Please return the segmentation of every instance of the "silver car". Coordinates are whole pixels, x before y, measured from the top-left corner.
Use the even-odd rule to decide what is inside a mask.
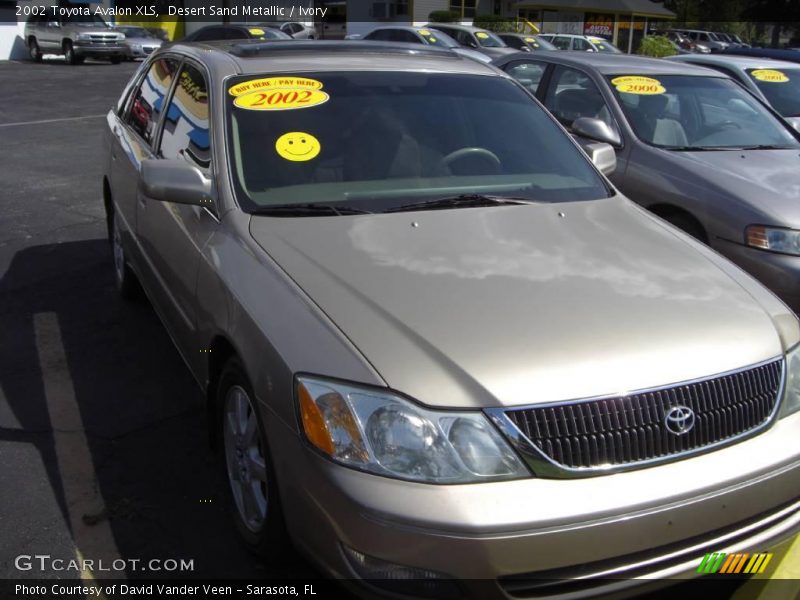
[[[617,148],[618,167],[610,179],[630,198],[701,240],[760,279],[796,311],[800,313],[800,171],[798,134],[773,111],[721,72],[684,63],[619,55],[551,53],[533,56],[528,53],[493,62],[527,86],[572,133],[587,140],[609,142]]]
[[[63,55],[68,64],[75,65],[83,63],[86,58],[103,59],[118,65],[127,55],[128,49],[124,44],[125,36],[120,32],[115,31],[99,16],[91,14],[87,15],[79,12],[67,14],[51,7],[37,15],[32,16],[25,24],[25,42],[32,60],[39,63],[45,54],[54,54]]]
[[[570,591],[568,578],[580,575],[585,594],[641,584],[640,576],[667,578],[697,571],[705,552],[766,551],[800,531],[800,326],[796,317],[764,287],[720,256],[628,200],[609,183],[565,131],[518,83],[488,65],[443,50],[364,42],[176,44],[149,57],[107,116],[103,189],[118,288],[130,296],[140,283],[206,395],[233,520],[244,542],[267,558],[281,555],[289,538],[331,575],[359,581],[369,589],[415,597],[530,597]],[[598,144],[595,159],[612,170],[606,149]]]
[[[425,28],[443,32],[463,47],[483,54],[491,58],[496,58],[514,53],[516,50],[507,46],[505,42],[495,33],[486,29],[447,22],[449,23],[428,23]]]
[[[721,54],[703,56],[693,55],[669,57],[669,60],[690,63],[715,69],[728,75],[765,102],[769,104],[794,127],[800,131],[800,65],[796,63],[755,57]]]
[[[491,62],[491,57],[477,51],[462,46],[447,34],[441,31],[419,26],[400,26],[384,26],[375,28],[362,38],[366,41],[393,42],[402,43],[421,44],[449,49],[458,54],[483,62]]]
[[[162,46],[163,41],[143,27],[135,26],[119,26],[114,29],[125,36],[124,44],[128,50],[127,59],[132,60],[139,58],[144,58]]]

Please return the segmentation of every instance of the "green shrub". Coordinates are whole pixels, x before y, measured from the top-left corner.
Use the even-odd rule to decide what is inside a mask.
[[[516,22],[507,18],[496,15],[479,15],[474,18],[473,24],[474,26],[497,32],[516,32]]]
[[[678,54],[678,53],[667,38],[662,36],[648,36],[644,38],[636,51],[636,54],[657,58],[670,56]]]
[[[429,15],[429,21],[442,23],[449,22],[459,22],[461,19],[459,12],[444,10],[438,10],[436,11],[432,11]]]

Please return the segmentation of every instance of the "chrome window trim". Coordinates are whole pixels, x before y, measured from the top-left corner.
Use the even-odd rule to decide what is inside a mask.
[[[682,459],[712,451],[731,444],[737,443],[762,432],[772,425],[781,406],[785,389],[786,371],[786,355],[782,354],[770,359],[744,367],[712,375],[656,387],[558,402],[552,402],[484,409],[484,412],[506,437],[536,477],[566,479],[604,475],[643,468]],[[590,467],[570,467],[554,461],[535,445],[511,420],[506,413],[510,411],[556,407],[629,397],[630,396],[668,390],[679,387],[708,381],[749,371],[772,363],[780,361],[780,377],[775,404],[768,418],[760,425],[732,437],[683,452],[627,463],[601,465]]]

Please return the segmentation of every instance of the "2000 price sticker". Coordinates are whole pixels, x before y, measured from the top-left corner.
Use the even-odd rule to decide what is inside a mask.
[[[251,110],[292,110],[317,106],[329,101],[329,95],[319,90],[299,89],[275,89],[268,91],[254,91],[235,98],[234,105],[241,108]]]

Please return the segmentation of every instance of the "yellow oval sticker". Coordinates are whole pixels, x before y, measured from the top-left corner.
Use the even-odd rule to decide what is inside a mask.
[[[271,89],[293,89],[316,90],[322,89],[323,85],[320,81],[306,78],[287,76],[285,77],[274,77],[249,80],[235,85],[229,88],[229,93],[234,96],[239,96],[250,93],[254,91],[265,91]]]
[[[238,107],[249,110],[261,110],[268,111],[301,109],[321,105],[329,100],[329,95],[325,92],[319,90],[299,89],[283,89],[279,88],[262,91],[256,91],[236,97],[233,104]]]
[[[647,77],[639,76],[624,76],[613,79],[612,83],[619,92],[641,95],[653,95],[662,94],[667,91],[661,84],[659,80]]]
[[[437,39],[435,37],[431,36],[430,36],[427,38],[430,43],[436,43]]]
[[[536,42],[535,38],[529,37],[525,38],[524,37],[524,41],[528,43],[534,43]]]
[[[316,157],[321,152],[321,146],[317,138],[310,134],[305,132],[289,132],[280,136],[275,143],[275,147],[277,154],[286,160],[294,162],[302,162],[310,160]]]
[[[487,33],[483,32],[478,32],[474,34],[476,35],[475,36],[480,39],[488,39],[489,37],[489,35]]]
[[[431,35],[430,31],[426,29],[421,29],[417,31],[423,36],[427,36]]]
[[[249,31],[252,35],[258,36],[262,36],[266,33],[263,29],[257,28],[250,28]]]
[[[760,81],[775,83],[784,83],[790,80],[786,74],[778,70],[766,69],[759,69],[751,72],[752,77]]]

